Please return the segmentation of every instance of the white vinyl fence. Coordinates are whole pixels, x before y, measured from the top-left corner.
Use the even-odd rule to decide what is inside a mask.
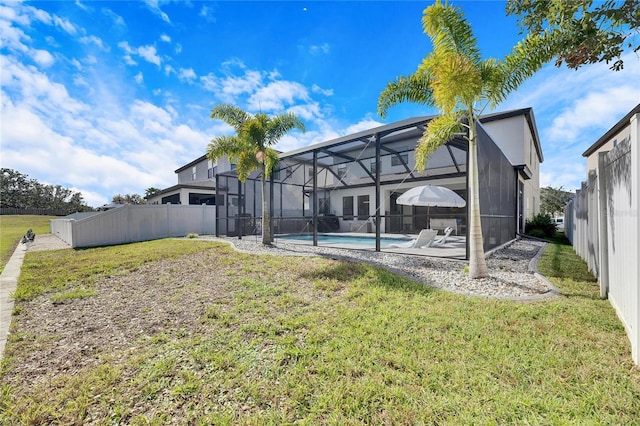
[[[609,299],[624,324],[632,346],[632,356],[635,363],[640,365],[640,242],[640,217],[638,209],[640,196],[640,113],[631,118],[631,137],[607,153],[599,153],[598,168],[589,177],[565,211],[565,231],[575,250],[585,260],[600,282],[601,296]]]
[[[135,242],[171,237],[183,237],[190,233],[205,235],[215,234],[215,206],[177,205],[166,204],[162,205],[127,205],[89,216],[81,217],[68,217],[51,220],[51,233],[57,236],[74,248],[102,246]]]

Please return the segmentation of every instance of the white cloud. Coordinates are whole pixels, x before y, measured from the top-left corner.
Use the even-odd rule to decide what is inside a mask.
[[[307,89],[301,83],[286,81],[274,81],[259,89],[249,98],[248,102],[249,108],[256,110],[271,111],[276,111],[283,110],[286,105],[292,105],[297,100],[301,100],[305,101],[309,100],[309,95]]]
[[[313,55],[324,54],[328,54],[330,51],[330,46],[327,42],[323,44],[319,45],[312,45],[308,47],[309,52]]]
[[[10,167],[41,181],[51,182],[78,189],[90,205],[96,206],[106,203],[115,193],[143,193],[148,186],[164,187],[176,184],[173,170],[194,158],[194,153],[202,153],[211,136],[179,121],[180,114],[170,106],[160,107],[141,100],[125,101],[114,95],[110,98],[102,94],[87,97],[87,103],[72,97],[62,84],[51,81],[49,77],[34,67],[24,65],[5,55],[1,74],[2,124],[0,129],[2,142],[2,167]],[[75,83],[87,83],[82,77],[76,76]],[[120,91],[118,87],[108,86],[112,92]]]
[[[138,47],[137,51],[139,55],[147,61],[156,65],[160,67],[161,60],[157,53],[155,46],[149,46],[142,46]]]
[[[247,71],[242,77],[228,76],[218,81],[221,92],[217,94],[226,102],[231,102],[237,95],[252,93],[262,85],[262,74],[257,71]]]
[[[198,77],[192,68],[187,69],[181,68],[180,68],[178,74],[178,78],[182,81],[192,82]]]
[[[102,13],[112,19],[113,24],[118,27],[124,27],[127,25],[126,24],[123,18],[119,15],[114,12],[110,9],[106,8],[102,8]]]
[[[567,189],[575,189],[580,187],[580,182],[586,179],[586,161],[581,154],[636,105],[640,99],[640,61],[635,54],[631,53],[623,56],[625,66],[624,70],[617,72],[611,71],[607,64],[602,63],[586,66],[576,71],[548,65],[530,79],[502,105],[498,109],[503,110],[527,107],[533,107],[545,160],[541,167],[541,186],[562,186]]]
[[[372,129],[383,125],[383,123],[368,117],[361,120],[357,123],[350,125],[344,130],[343,135],[347,135],[363,131]]]
[[[166,34],[162,34],[160,37],[160,40],[167,43],[171,43],[171,38],[170,36]]]
[[[553,120],[552,126],[547,131],[548,137],[553,140],[564,140],[569,143],[574,142],[582,137],[587,130],[595,128],[601,128],[602,123],[615,123],[632,108],[628,107],[635,105],[639,101],[638,93],[634,93],[633,88],[629,86],[624,87],[606,87],[599,91],[588,93],[583,97],[575,100],[573,104],[561,111]]]
[[[216,17],[215,17],[213,9],[205,5],[200,9],[199,16],[205,19],[206,22],[211,23],[215,23],[216,21]]]
[[[78,0],[76,0],[74,3],[76,6],[85,11],[89,11],[92,10],[92,9],[82,3]]]
[[[179,43],[178,42],[175,46],[175,52],[178,54],[182,52],[182,45]]]
[[[42,67],[46,68],[51,66],[55,61],[54,57],[46,50],[35,50],[35,49],[30,52],[32,52],[32,56],[35,62]]]
[[[323,116],[318,103],[315,102],[302,105],[297,105],[290,107],[286,111],[294,114],[304,120],[310,120],[320,118]]]
[[[172,23],[169,17],[166,13],[161,10],[158,4],[158,0],[144,0],[144,2],[147,6],[155,15],[159,17],[164,21],[168,23]]]
[[[212,73],[208,74],[200,77],[200,80],[204,89],[211,92],[218,92],[218,91],[220,87],[219,83],[219,79]]]
[[[66,32],[71,35],[76,35],[77,31],[76,27],[67,19],[58,17],[59,16],[55,15],[53,17],[54,24],[62,29]]]
[[[142,72],[140,72],[134,76],[134,80],[135,80],[137,84],[142,85],[144,80]]]
[[[162,65],[161,64],[161,58],[157,55],[157,51],[155,47],[150,45],[137,47],[131,47],[128,42],[125,41],[118,43],[118,46],[123,49],[125,53],[124,57],[125,61],[128,65],[135,65],[137,64],[131,55],[137,55],[141,57],[148,62],[152,63],[158,66]]]
[[[311,89],[313,93],[317,93],[326,96],[333,96],[334,92],[334,90],[332,89],[323,89],[317,85],[315,84],[313,84],[311,88]]]
[[[105,48],[103,41],[99,37],[93,36],[87,36],[79,38],[79,41],[84,44],[93,44],[102,49],[106,49]]]

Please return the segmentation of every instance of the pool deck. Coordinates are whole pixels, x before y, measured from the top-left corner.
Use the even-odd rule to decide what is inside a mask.
[[[448,238],[446,243],[431,247],[419,248],[389,248],[381,247],[381,252],[416,255],[445,258],[458,259],[465,259],[466,251],[466,236],[452,236]],[[358,244],[317,242],[319,247],[329,247],[345,249],[369,251],[375,251],[375,247],[364,247]],[[312,241],[287,239],[286,236],[282,236],[275,235],[275,241],[276,245],[279,240],[291,244],[312,245]],[[417,238],[417,234],[381,234],[381,238],[390,238],[401,239],[401,241]],[[331,233],[325,235],[337,236],[362,237],[375,238],[375,234],[369,233]]]

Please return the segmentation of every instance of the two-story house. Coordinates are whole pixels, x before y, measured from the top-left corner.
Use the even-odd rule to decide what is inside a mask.
[[[230,163],[227,157],[221,158],[215,164],[210,161],[204,155],[191,162],[175,170],[178,178],[178,184],[159,191],[147,197],[147,204],[164,204],[215,205],[216,203],[224,205],[224,196],[216,197],[216,186],[215,177],[219,170],[226,171],[234,170],[235,165]]]
[[[410,206],[398,204],[395,200],[410,188],[425,184],[443,186],[456,192],[464,199],[468,199],[467,158],[467,143],[463,135],[459,135],[431,155],[424,170],[416,170],[414,150],[432,116],[408,119],[280,154],[279,164],[269,181],[267,196],[276,233],[296,233],[311,232],[313,225],[320,231],[403,233],[414,233],[424,228],[453,225],[457,234],[465,236],[467,232],[468,214],[466,208]],[[478,161],[480,180],[480,202],[485,250],[489,250],[512,239],[524,229],[524,222],[539,211],[539,167],[543,157],[532,108],[483,115],[478,126]],[[229,161],[209,164],[204,156],[176,170],[180,183],[149,198],[153,202],[193,202],[201,194],[207,194],[211,202],[217,205],[217,232],[222,235],[236,235],[239,218],[261,218],[262,197],[259,173],[254,172],[245,183],[239,183]],[[199,179],[199,165],[210,181],[204,186]],[[189,178],[200,185],[191,191]]]

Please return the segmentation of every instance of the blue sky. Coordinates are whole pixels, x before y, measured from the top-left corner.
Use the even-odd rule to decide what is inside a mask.
[[[387,83],[399,75],[411,74],[430,49],[429,38],[421,32],[421,15],[429,1],[261,2],[151,1],[118,1],[0,2],[1,72],[0,165],[20,171],[43,183],[58,184],[81,192],[91,207],[109,203],[114,194],[143,193],[150,186],[162,188],[178,183],[174,170],[205,153],[209,140],[232,129],[208,117],[213,104],[230,102],[249,111],[273,113],[292,111],[301,117],[309,130],[305,134],[291,133],[275,148],[288,150],[413,116],[437,113],[422,105],[395,106],[384,121],[376,113],[377,96]],[[533,107],[545,157],[541,170],[541,184],[575,190],[586,175],[585,160],[580,154],[640,101],[640,62],[637,54],[627,53],[624,72],[611,72],[606,64],[594,65],[575,71],[548,65],[495,110]],[[484,56],[502,58],[521,37],[514,18],[505,17],[503,1],[453,1],[465,12]]]

